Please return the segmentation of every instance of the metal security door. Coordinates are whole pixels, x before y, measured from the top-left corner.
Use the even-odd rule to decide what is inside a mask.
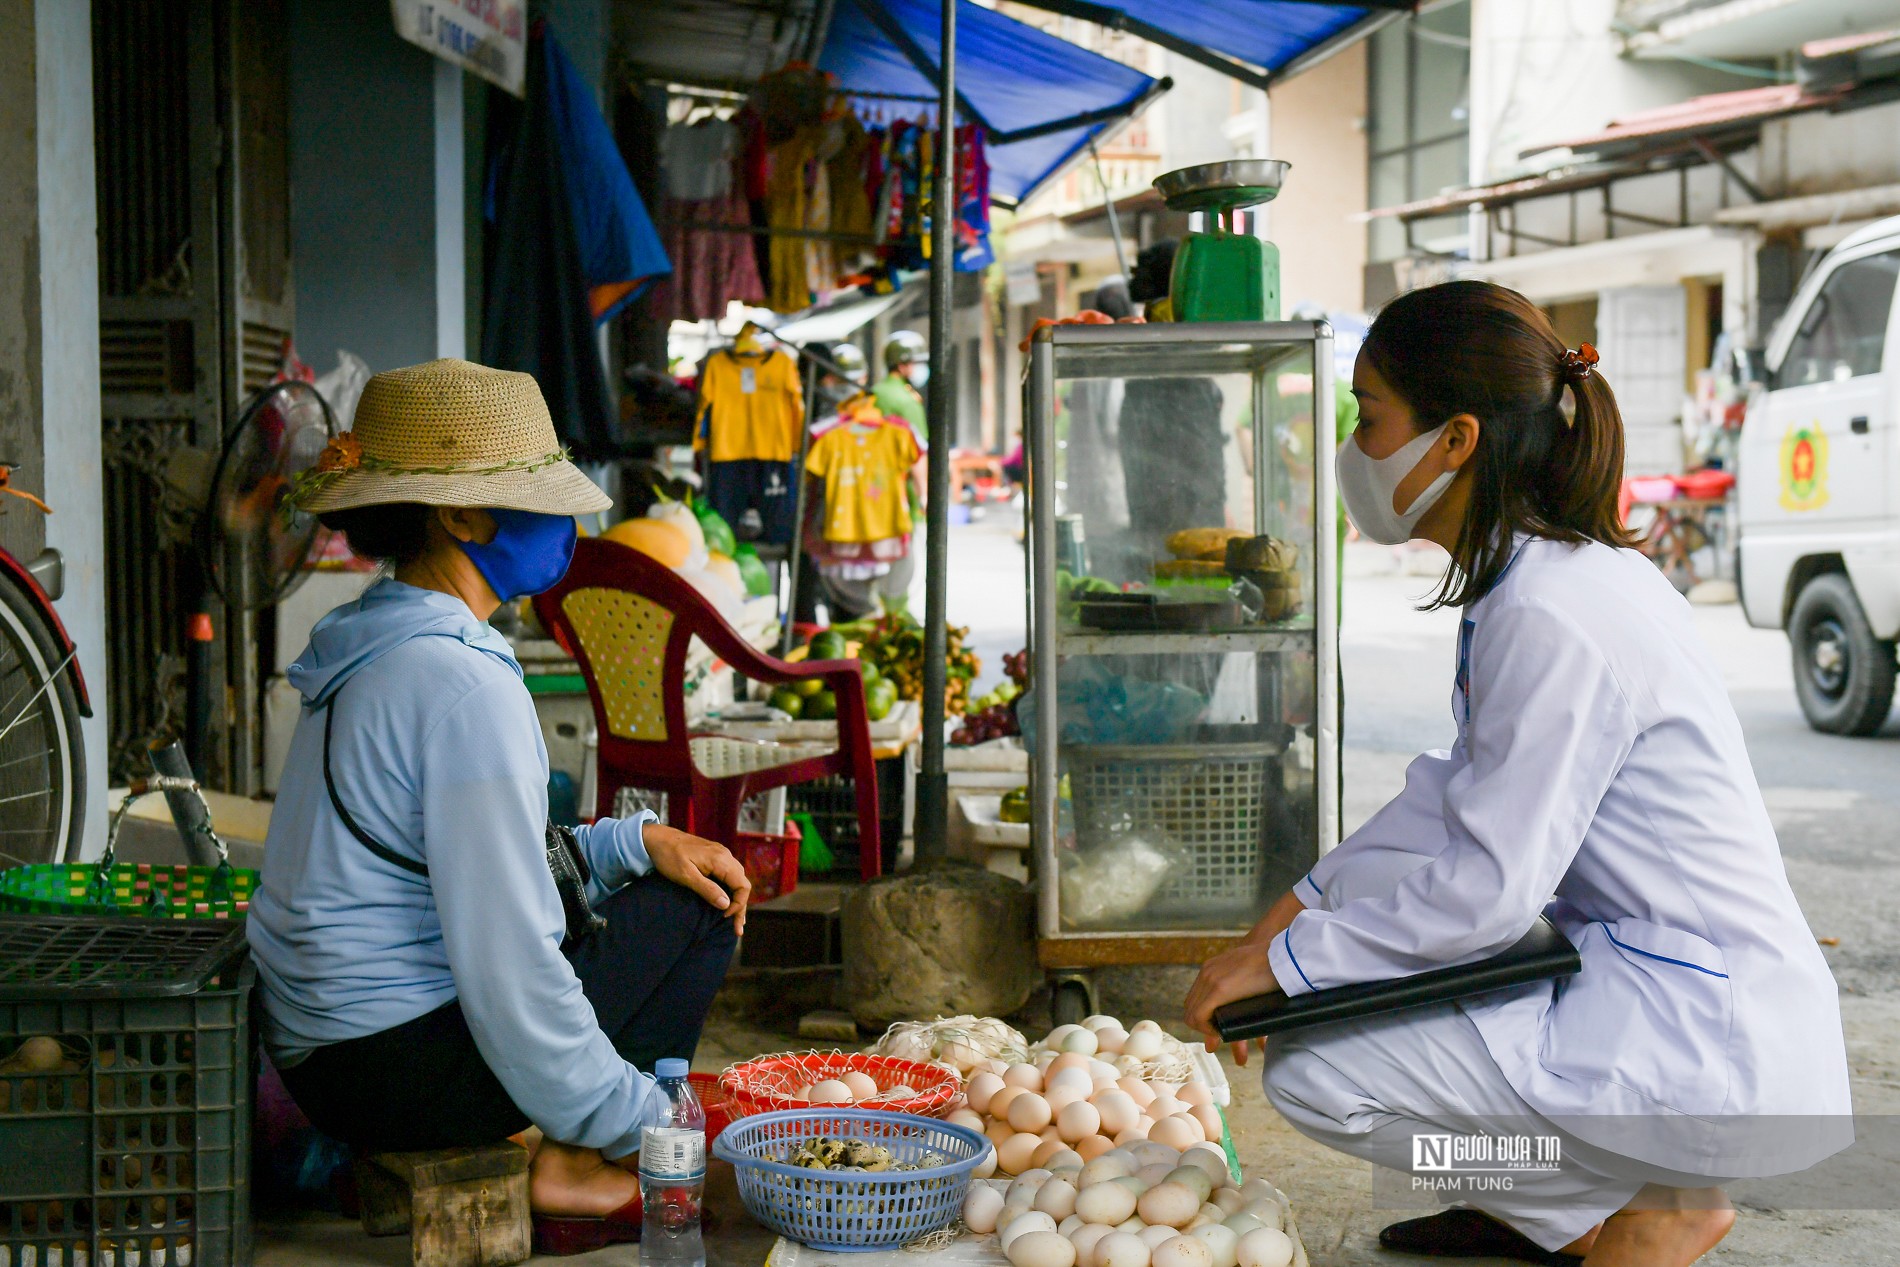
[[[287,182],[287,53],[282,0],[94,0],[93,19],[96,173],[99,210],[100,322],[106,525],[110,774],[115,783],[146,770],[146,745],[184,728],[186,621],[207,600],[192,533],[226,426],[247,394],[274,374],[292,321]],[[240,793],[255,790],[260,742],[257,618],[212,603],[213,712],[201,778]]]

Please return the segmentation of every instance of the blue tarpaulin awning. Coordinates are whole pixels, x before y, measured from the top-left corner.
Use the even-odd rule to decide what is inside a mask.
[[[1270,74],[1286,73],[1364,34],[1385,21],[1416,8],[1417,0],[1364,0],[1351,4],[1309,0],[1020,0],[1029,6],[1134,34],[1263,88]]]
[[[966,0],[958,0],[956,72],[960,112],[965,119],[982,124],[989,136],[990,191],[994,201],[1019,203],[1085,148],[1091,139],[1137,111],[1168,85],[1136,70]],[[935,96],[940,10],[938,0],[838,0],[818,67],[835,75],[842,90],[928,99]]]

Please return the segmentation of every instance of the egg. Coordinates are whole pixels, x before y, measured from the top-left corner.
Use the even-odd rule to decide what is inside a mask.
[[[1037,1132],[1039,1140],[1045,1143],[1063,1143],[1052,1121],[1051,1123]]]
[[[1131,1033],[1136,1032],[1152,1032],[1158,1035],[1164,1032],[1159,1023],[1151,1019],[1143,1019],[1128,1027]]]
[[[1085,1164],[1111,1151],[1115,1146],[1110,1138],[1097,1134],[1083,1139],[1074,1145],[1076,1152],[1083,1160]]]
[[[1006,1113],[1007,1120],[1016,1131],[1037,1132],[1050,1123],[1052,1114],[1049,1104],[1041,1095],[1033,1091],[1026,1091],[1010,1101]]]
[[[1239,1191],[1249,1205],[1259,1202],[1271,1202],[1277,1204],[1279,1200],[1279,1194],[1272,1184],[1264,1178],[1257,1176],[1247,1180],[1240,1185]]]
[[[1151,1060],[1162,1051],[1162,1036],[1159,1030],[1143,1030],[1138,1027],[1130,1032],[1123,1045],[1122,1054],[1144,1061]]]
[[[1284,1230],[1286,1223],[1286,1215],[1285,1208],[1275,1201],[1253,1203],[1243,1208],[1243,1213],[1256,1219],[1263,1227]]]
[[[1202,1203],[1201,1198],[1190,1189],[1174,1182],[1161,1182],[1142,1194],[1137,1203],[1137,1214],[1147,1222],[1177,1228],[1183,1227],[1195,1217]]]
[[[1033,1155],[1040,1142],[1034,1134],[1019,1133],[1012,1135],[998,1147],[999,1168],[1005,1173],[1014,1175],[1031,1167]]]
[[[985,1128],[985,1121],[980,1115],[966,1108],[959,1108],[946,1115],[944,1121],[981,1133]]]
[[[1056,1158],[1069,1151],[1067,1145],[1058,1137],[1051,1137],[1043,1140],[1032,1154],[1032,1166],[1045,1167]],[[1079,1168],[1079,1156],[1076,1160]]]
[[[1123,1186],[1110,1182],[1102,1182],[1084,1188],[1075,1196],[1074,1211],[1091,1223],[1099,1223],[1113,1226],[1124,1221],[1136,1212],[1137,1204],[1136,1195]]]
[[[1114,1233],[1113,1226],[1086,1223],[1068,1235],[1076,1250],[1078,1267],[1093,1267],[1096,1248],[1102,1240]],[[1234,1267],[1231,1261],[1226,1267]]]
[[[1163,1243],[1153,1251],[1151,1261],[1152,1267],[1213,1267],[1213,1257],[1207,1245],[1191,1236],[1181,1235]]]
[[[1155,1099],[1145,1106],[1145,1111],[1158,1121],[1185,1112],[1189,1106],[1182,1103],[1166,1088],[1157,1088]]]
[[[1007,1119],[1008,1107],[1013,1100],[1021,1095],[1030,1093],[1023,1087],[1007,1084],[992,1093],[985,1113],[993,1119]]]
[[[1246,1213],[1231,1214],[1221,1225],[1235,1233],[1239,1237],[1243,1237],[1249,1233],[1264,1226],[1260,1220]]]
[[[1180,1151],[1148,1139],[1130,1148],[1140,1166],[1165,1165],[1170,1169],[1180,1163]]]
[[[1086,1097],[1094,1092],[1095,1082],[1088,1061],[1073,1065],[1060,1066],[1052,1064],[1045,1082],[1045,1089],[1051,1090],[1060,1086],[1073,1087],[1083,1092]]]
[[[1179,1237],[1180,1233],[1175,1229],[1162,1225],[1150,1225],[1136,1234],[1150,1247],[1151,1253],[1163,1245]]]
[[[1149,1132],[1150,1138],[1157,1142],[1182,1151],[1199,1139],[1191,1120],[1184,1117],[1172,1116],[1158,1120]],[[1012,1116],[1012,1125],[1016,1124]]]
[[[982,1070],[992,1073],[1000,1078],[1005,1074],[1011,1062],[999,1059],[993,1058],[981,1063]]]
[[[1206,1202],[1211,1195],[1214,1183],[1205,1172],[1196,1166],[1184,1164],[1172,1169],[1163,1181],[1165,1183],[1176,1183],[1196,1193],[1197,1204]]]
[[[1284,1232],[1269,1228],[1261,1228],[1248,1233],[1240,1238],[1236,1247],[1236,1259],[1239,1267],[1289,1267],[1294,1257],[1294,1247],[1292,1241]]]
[[[999,1148],[1016,1134],[1009,1126],[1006,1119],[992,1119],[985,1125],[985,1133],[995,1147]]]
[[[1244,1199],[1236,1189],[1224,1188],[1215,1192],[1210,1199],[1216,1205],[1223,1210],[1223,1219],[1241,1211],[1245,1205]]]
[[[997,1218],[997,1233],[1000,1238],[1004,1231],[1025,1215],[1031,1213],[1030,1207],[1024,1202],[1012,1202],[1006,1201],[1004,1206]]]
[[[1201,1127],[1207,1140],[1216,1140],[1222,1137],[1224,1125],[1220,1113],[1212,1105],[1195,1105],[1190,1107],[1187,1115]]]
[[[1074,1032],[1066,1035],[1059,1048],[1065,1053],[1078,1053],[1092,1057],[1100,1048],[1094,1031],[1079,1028]]]
[[[1057,1231],[1066,1238],[1070,1238],[1073,1244],[1073,1234],[1082,1227],[1086,1225],[1084,1220],[1072,1214],[1058,1224]]]
[[[1125,1054],[1116,1054],[1113,1059],[1113,1063],[1117,1069],[1119,1074],[1126,1076],[1138,1076],[1144,1066],[1142,1061]]]
[[[1214,1103],[1211,1089],[1205,1082],[1191,1081],[1179,1087],[1175,1093],[1176,1098],[1190,1105],[1210,1105]]]
[[[1098,1052],[1113,1055],[1121,1054],[1128,1037],[1128,1033],[1118,1025],[1110,1025],[1094,1030],[1098,1046]]]
[[[1081,1186],[1086,1187],[1108,1182],[1114,1179],[1131,1175],[1138,1169],[1133,1160],[1125,1151],[1119,1148],[1112,1148],[1100,1156],[1089,1160],[1081,1173]]]
[[[939,1055],[941,1059],[955,1067],[959,1073],[967,1073],[986,1057],[971,1044],[961,1040],[949,1040],[942,1045]]]
[[[1088,1096],[1086,1091],[1068,1083],[1049,1086],[1042,1094],[1054,1114],[1059,1116],[1061,1111],[1069,1105],[1087,1100]]]
[[[1131,1097],[1117,1086],[1097,1091],[1088,1101],[1097,1109],[1102,1131],[1111,1137],[1132,1126],[1139,1115],[1139,1110]]]
[[[1057,1222],[1044,1212],[1030,1211],[1018,1216],[1003,1226],[999,1233],[999,1240],[1006,1254],[1014,1240],[1024,1235],[1038,1231],[1046,1231],[1054,1235]]]
[[[1052,1029],[1045,1036],[1041,1045],[1046,1049],[1059,1051],[1064,1040],[1071,1034],[1086,1028],[1076,1024],[1063,1024]]]
[[[1148,1246],[1136,1235],[1118,1230],[1103,1238],[1096,1243],[1093,1261],[1095,1267],[1150,1267],[1151,1257]]]
[[[1057,1231],[1030,1231],[1015,1240],[1005,1253],[1014,1267],[1075,1267],[1076,1253],[1073,1243]]]
[[[1102,1124],[1099,1111],[1085,1100],[1069,1104],[1061,1109],[1055,1121],[1061,1138],[1072,1144],[1088,1137],[1096,1135]]]
[[[1120,1079],[1117,1084],[1121,1090],[1131,1098],[1138,1108],[1144,1108],[1153,1102],[1156,1097],[1154,1090],[1144,1081],[1129,1074]]]
[[[853,1096],[850,1087],[841,1080],[829,1079],[815,1083],[809,1088],[808,1099],[811,1104],[836,1104],[851,1103]]]
[[[896,1101],[914,1098],[917,1094],[916,1089],[908,1083],[898,1083],[882,1092],[881,1097],[887,1100]]]
[[[1057,1177],[1067,1178],[1072,1183],[1077,1181],[1085,1160],[1072,1149],[1065,1145],[1041,1162]]]
[[[1043,1212],[1058,1220],[1066,1219],[1076,1213],[1076,1203],[1077,1191],[1074,1185],[1063,1179],[1051,1178],[1041,1186],[1032,1204],[1032,1208]]]
[[[987,1148],[983,1156],[978,1162],[971,1172],[972,1178],[976,1180],[986,1179],[995,1173],[998,1164],[996,1148],[992,1146]]]
[[[971,1078],[966,1091],[966,1098],[970,1108],[979,1113],[988,1112],[991,1101],[996,1092],[1002,1089],[1005,1085],[1002,1079],[996,1075],[987,1071],[977,1073]]]
[[[851,1097],[854,1101],[867,1099],[877,1094],[878,1090],[875,1080],[866,1074],[856,1070],[852,1070],[845,1073],[837,1080],[849,1089]]]
[[[1049,1063],[1045,1076],[1045,1081],[1060,1073],[1070,1070],[1088,1070],[1094,1058],[1080,1053],[1065,1053],[1055,1056]]]
[[[1136,1175],[1132,1175],[1111,1180],[1114,1184],[1125,1188],[1138,1198],[1152,1185]]]
[[[1214,1188],[1220,1187],[1229,1177],[1225,1161],[1209,1151],[1205,1144],[1198,1144],[1181,1153],[1181,1162],[1183,1167],[1193,1167],[1199,1170]]]
[[[1010,1182],[1006,1190],[1006,1199],[1013,1204],[1019,1203],[1026,1208],[1032,1208],[1035,1196],[1042,1185],[1052,1177],[1049,1171],[1039,1168],[1026,1169]]]
[[[1104,1014],[1095,1014],[1085,1019],[1082,1023],[1082,1027],[1095,1032],[1109,1027],[1122,1028],[1117,1018]]]
[[[972,1184],[966,1194],[962,1211],[963,1222],[974,1232],[987,1233],[995,1231],[997,1218],[1005,1204],[1003,1196],[985,1184]]]
[[[1018,1087],[1030,1091],[1040,1091],[1044,1084],[1043,1072],[1033,1065],[1019,1063],[1011,1065],[1002,1078],[1006,1085]]]
[[[1135,1177],[1141,1180],[1147,1187],[1152,1188],[1165,1181],[1174,1168],[1173,1164],[1165,1162],[1145,1162],[1137,1172]]]
[[[1237,1267],[1237,1248],[1239,1237],[1231,1230],[1218,1224],[1195,1228],[1189,1235],[1206,1246],[1210,1252],[1211,1267]]]
[[[1124,1146],[1132,1143],[1145,1141],[1148,1136],[1148,1128],[1138,1122],[1112,1137],[1112,1142],[1117,1146]]]

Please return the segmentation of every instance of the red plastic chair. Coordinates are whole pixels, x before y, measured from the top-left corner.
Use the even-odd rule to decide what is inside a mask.
[[[560,584],[533,599],[541,623],[577,662],[587,684],[598,730],[598,816],[611,815],[617,793],[626,786],[666,794],[671,825],[733,848],[743,801],[763,791],[838,775],[855,780],[862,878],[875,879],[881,871],[877,785],[860,666],[852,660],[791,664],[760,653],[743,640],[699,591],[663,564],[627,546],[595,537],[578,541],[571,566]],[[689,643],[696,637],[739,674],[774,685],[821,678],[837,697],[839,744],[831,751],[772,746],[690,732],[686,721],[684,684]]]

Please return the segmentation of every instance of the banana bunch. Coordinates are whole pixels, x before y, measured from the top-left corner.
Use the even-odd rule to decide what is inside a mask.
[[[863,638],[859,656],[876,664],[880,672],[895,684],[900,698],[918,701],[923,699],[925,644],[923,628],[904,615],[892,614],[877,620]],[[963,645],[969,633],[967,627],[949,627],[946,631],[948,678],[945,697],[946,713],[960,716],[967,710],[970,683],[980,671],[980,659]]]

